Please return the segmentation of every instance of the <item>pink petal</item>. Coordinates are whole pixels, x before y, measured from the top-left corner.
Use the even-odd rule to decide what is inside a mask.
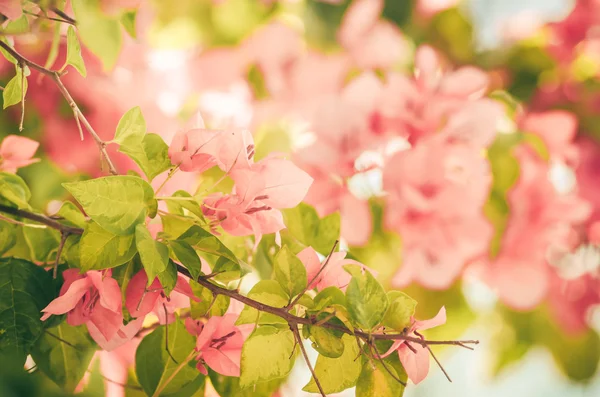
[[[52,314],[57,315],[66,313],[74,309],[81,299],[92,285],[91,281],[87,278],[83,278],[73,282],[65,293],[52,301],[42,310],[45,314],[41,318],[42,322],[51,316]]]
[[[238,350],[226,350],[211,348],[209,348],[204,351],[202,356],[207,365],[216,372],[226,376],[231,376],[240,377],[241,348]]]
[[[191,335],[196,336],[200,335],[203,329],[204,325],[201,320],[195,320],[189,317],[185,319],[185,325],[186,329]]]
[[[431,46],[423,45],[417,49],[415,56],[415,77],[420,87],[429,90],[436,88],[441,80],[442,72],[437,53]]]
[[[196,350],[202,352],[207,348],[211,341],[214,337],[215,333],[216,332],[220,322],[222,321],[222,317],[216,316],[212,316],[204,326],[201,333],[198,337],[196,344]]]
[[[90,322],[86,324],[90,335],[103,350],[110,351],[122,346],[134,338],[142,327],[144,318],[140,318],[134,320],[123,326],[108,340],[107,340],[94,323]]]
[[[353,195],[349,193],[342,197],[340,207],[341,219],[341,234],[349,245],[361,246],[367,243],[372,233],[372,227],[371,212],[367,201],[358,199]]]
[[[123,316],[121,312],[114,312],[105,308],[101,305],[96,305],[93,309],[89,321],[85,324],[93,324],[100,332],[106,340],[112,339],[117,333],[123,325]]]
[[[338,40],[346,48],[350,47],[363,37],[373,26],[377,21],[383,9],[384,4],[383,0],[355,0],[348,8],[342,20],[338,33]]]
[[[398,350],[399,357],[407,373],[408,377],[414,384],[418,384],[427,376],[429,369],[429,353],[427,349],[419,344],[413,343],[410,345],[416,350],[416,354],[411,351],[405,344],[402,344]]]
[[[418,330],[426,330],[446,323],[446,310],[443,306],[439,311],[436,316],[428,320],[416,321],[414,327]]]
[[[122,309],[122,297],[120,288],[116,280],[108,276],[103,275],[100,271],[89,271],[87,275],[98,290],[100,297],[100,304],[109,310],[116,312],[120,312]]]
[[[261,200],[265,205],[278,209],[292,208],[298,205],[305,197],[314,179],[290,161],[276,158],[266,158],[252,168],[257,170],[264,181],[264,189],[261,193],[269,197]]]
[[[478,68],[467,66],[445,75],[440,84],[439,91],[441,93],[467,99],[473,99],[482,96],[485,92],[489,83],[489,78],[486,73]]]
[[[174,290],[192,299],[197,302],[198,302],[202,301],[196,296],[195,296],[188,281],[182,276],[178,275],[177,281]]]
[[[26,160],[33,157],[39,146],[39,142],[33,140],[28,138],[15,135],[7,135],[0,145],[0,154],[4,159],[17,160]]]
[[[152,292],[146,292],[147,276],[144,270],[140,270],[137,274],[133,276],[127,286],[126,293],[126,307],[133,317],[142,317],[151,312],[153,309],[160,295],[160,291],[156,291],[157,289],[161,289],[160,282],[156,278],[148,289]]]
[[[6,16],[10,20],[14,20],[20,18],[22,14],[22,9],[21,0],[0,0],[0,13]]]
[[[384,358],[388,356],[394,352],[395,351],[399,349],[399,347],[406,341],[400,340],[396,340],[388,350],[388,351],[384,353],[381,357]]]
[[[319,258],[316,252],[313,248],[309,246],[304,249],[297,254],[297,256],[305,266],[307,274],[307,278],[310,282],[316,275],[321,267],[321,263]],[[317,280],[310,286],[310,288],[314,288],[317,284]]]

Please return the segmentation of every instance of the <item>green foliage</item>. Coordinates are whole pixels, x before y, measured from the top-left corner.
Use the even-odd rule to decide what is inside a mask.
[[[3,220],[0,220],[0,256],[10,249],[14,246],[17,240],[16,234],[17,232],[17,227],[12,223],[7,222]]]
[[[378,359],[371,362],[365,362],[356,385],[356,397],[401,397],[403,393],[404,388],[394,377],[399,377],[395,369],[389,366],[385,367]]]
[[[3,97],[3,109],[21,102],[27,91],[28,85],[26,75],[22,69],[17,66],[16,69],[16,74],[7,84],[2,93]]]
[[[114,138],[112,142],[117,143],[123,146],[135,145],[140,143],[143,139],[146,133],[146,123],[142,113],[140,107],[136,106],[125,113],[120,120],[117,126]]]
[[[176,265],[173,261],[169,260],[166,269],[158,274],[157,276],[163,288],[164,292],[168,297],[174,288],[177,282],[178,274],[177,270]]]
[[[240,387],[247,388],[259,383],[269,381],[287,376],[291,370],[294,363],[293,352],[295,345],[294,340],[294,336],[291,330],[266,325],[258,328],[251,334],[243,345],[241,363],[241,368]]]
[[[135,231],[135,239],[136,247],[139,253],[143,267],[148,277],[148,287],[154,281],[155,277],[166,270],[169,262],[169,251],[166,245],[153,239],[150,233],[144,224],[137,224]]]
[[[251,388],[241,388],[239,383],[239,378],[233,377],[227,377],[219,374],[209,369],[210,382],[220,397],[229,397],[233,396],[238,397],[271,397],[283,382],[283,378],[276,379],[269,381],[260,383]]]
[[[134,235],[116,235],[102,228],[96,223],[92,221],[86,227],[79,244],[79,254],[82,270],[97,270],[111,268],[119,266],[131,260],[137,251],[134,241]]]
[[[56,296],[52,281],[51,276],[40,267],[28,261],[12,258],[0,258],[0,355],[14,355],[22,364],[36,341],[44,331],[44,324],[40,319],[40,312]]]
[[[67,391],[72,392],[76,387],[85,374],[96,348],[90,339],[84,326],[74,327],[63,323],[56,327],[52,328],[46,330],[33,347],[31,354],[38,368],[42,371],[59,386]]]
[[[337,212],[320,219],[315,209],[309,205],[301,203],[297,207],[283,211],[286,226],[293,237],[306,246],[311,246],[317,251],[325,255],[329,253],[335,242],[340,237],[340,216]]]
[[[184,266],[189,270],[192,279],[197,280],[200,275],[202,274],[201,269],[202,264],[200,259],[197,253],[191,245],[184,241],[174,240],[169,241],[169,246],[172,250],[177,260]]]
[[[214,316],[223,316],[226,312],[230,303],[230,298],[223,295],[214,296],[211,291],[194,281],[190,281],[190,285],[195,296],[196,296],[201,300],[198,302],[191,300],[191,314],[194,319],[200,318],[207,315]]]
[[[120,146],[119,151],[127,155],[138,164],[150,182],[155,178],[155,177],[168,169],[172,166],[168,153],[168,147],[161,137],[155,134],[146,134],[140,142],[132,142],[128,140]]]
[[[74,67],[83,77],[86,77],[87,73],[84,61],[81,54],[81,46],[77,37],[77,35],[73,26],[69,26],[67,32],[67,54],[64,68],[66,65],[70,65]]]
[[[137,225],[143,223],[150,210],[156,203],[152,187],[142,179],[134,176],[109,176],[80,182],[64,183],[63,185],[81,205],[90,218],[107,231],[119,235],[133,234]]]
[[[197,386],[195,390],[189,390],[185,395],[190,396],[203,385],[196,382],[199,377],[203,377],[195,367],[194,363],[190,361],[193,357],[195,345],[195,338],[186,331],[182,321],[178,320],[168,325],[168,333],[164,325],[159,327],[144,338],[137,349],[135,358],[137,379],[147,395],[168,395],[180,391],[193,383]],[[165,340],[168,334],[168,341]],[[165,350],[167,345],[169,350]]]
[[[274,261],[274,275],[275,279],[291,298],[292,297],[304,292],[307,286],[307,276],[305,267],[299,259],[284,245],[275,256]]]
[[[323,356],[331,358],[338,358],[344,353],[344,345],[341,338],[343,334],[341,332],[332,330],[318,326],[309,326],[311,339],[313,342],[312,347]]]
[[[400,291],[390,291],[386,294],[390,303],[389,308],[384,317],[383,321],[383,325],[399,331],[402,331],[405,327],[409,327],[411,323],[411,318],[414,314],[417,302],[406,294]]]
[[[370,330],[379,325],[388,308],[389,303],[385,291],[379,282],[373,277],[369,271],[363,271],[358,265],[346,265],[344,269],[353,276],[346,290],[346,295],[348,310],[352,319],[357,325],[366,330]]]
[[[18,175],[2,172],[0,172],[0,198],[2,198],[9,203],[21,209],[26,209],[30,208],[28,202],[31,197],[31,193],[25,182]]]
[[[342,338],[344,346],[344,353],[338,358],[329,358],[322,355],[319,355],[314,369],[324,391],[327,394],[340,392],[348,388],[355,386],[361,372],[362,366],[362,360],[356,359],[359,355],[360,351],[354,336],[345,334]],[[305,391],[315,393],[319,392],[315,381],[311,378],[310,382],[302,389]]]
[[[50,254],[57,249],[60,239],[60,233],[54,229],[46,228],[41,228],[25,227],[23,229],[23,233],[26,243],[30,250],[32,259],[37,262],[47,262],[50,258]]]
[[[69,224],[76,227],[85,228],[86,226],[86,221],[85,217],[75,205],[71,202],[67,202],[69,201],[63,203],[56,215],[64,219],[64,223]]]
[[[289,302],[289,297],[281,287],[275,280],[261,280],[248,292],[248,297],[258,302],[275,307],[285,307]],[[245,305],[236,323],[241,324],[254,323],[258,321],[259,324],[274,324],[278,323],[286,324],[287,322],[283,319],[270,313],[260,312],[256,309]]]
[[[111,18],[102,12],[99,0],[72,0],[72,5],[77,23],[77,27],[82,41],[89,50],[101,60],[104,70],[107,71],[113,68],[118,58],[122,45],[121,26],[119,20]]]

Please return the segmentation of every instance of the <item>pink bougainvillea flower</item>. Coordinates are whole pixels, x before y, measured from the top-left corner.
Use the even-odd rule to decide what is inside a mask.
[[[330,286],[334,286],[339,288],[344,292],[351,279],[351,275],[344,270],[344,266],[352,264],[360,266],[363,270],[367,270],[376,275],[376,273],[361,263],[351,259],[346,259],[346,252],[341,251],[332,253],[327,265],[316,280],[308,287],[322,290]],[[323,265],[316,252],[312,247],[307,247],[297,254],[297,256],[305,266],[307,273],[307,278],[310,282],[315,277]]]
[[[37,150],[39,145],[39,143],[28,138],[15,135],[8,135],[0,144],[0,171],[14,173],[19,168],[24,167],[39,161],[39,159],[32,158]]]
[[[121,330],[123,326],[122,303],[121,292],[117,281],[111,277],[110,269],[106,272],[96,271],[90,271],[80,275],[78,269],[69,269],[63,272],[64,283],[61,289],[59,297],[55,299],[41,311],[45,314],[40,318],[45,321],[52,315],[58,315],[67,313],[67,322],[71,325],[75,326],[86,324],[91,335],[102,348],[106,347],[107,342],[113,339],[119,333],[124,337]]]
[[[206,365],[216,372],[226,376],[240,377],[240,364],[242,347],[245,339],[241,330],[234,325],[238,315],[234,314],[226,314],[222,317],[218,316],[214,316],[209,319],[207,323],[203,323],[199,320],[194,320],[190,318],[186,318],[185,325],[188,332],[197,337],[197,341],[195,349],[198,353],[196,357],[198,370],[205,375],[207,374]]]
[[[174,321],[174,317],[173,313],[176,309],[190,307],[190,300],[199,301],[192,291],[188,281],[182,276],[178,274],[175,287],[168,297],[164,293],[163,288],[157,276],[150,286],[146,287],[148,280],[145,270],[141,270],[131,279],[127,286],[126,293],[126,307],[133,318],[142,318],[152,311],[157,316],[161,325]]]
[[[577,159],[577,149],[573,142],[577,132],[578,121],[574,114],[560,110],[553,110],[539,113],[527,113],[521,119],[519,123],[521,130],[527,132],[534,133],[542,138],[553,160],[557,160],[569,164],[573,164]]]
[[[253,165],[248,169],[235,170],[230,174],[236,183],[232,192],[228,195],[216,194],[208,196],[204,201],[203,208],[204,215],[212,221],[214,225],[220,224],[231,235],[241,236],[254,234],[257,245],[263,234],[276,233],[285,227],[280,209],[291,208],[299,204],[306,194],[312,182],[312,178],[306,173],[289,161],[274,157],[268,157]]]
[[[246,130],[211,130],[198,128],[186,131],[181,131],[175,135],[169,149],[169,155],[173,164],[178,165],[184,171],[192,171],[201,172],[218,165],[222,170],[229,172],[235,168],[248,168],[252,162],[254,151],[254,143],[251,133]]]
[[[10,20],[14,20],[20,18],[22,14],[22,4],[21,0],[0,0],[0,14],[4,15]]]
[[[396,351],[407,373],[409,379],[415,384],[420,383],[427,375],[429,371],[429,352],[427,348],[417,343],[412,343],[404,340],[400,340],[395,342],[390,348],[382,357],[386,357]],[[434,318],[428,320],[418,321],[413,318],[411,320],[412,324],[405,335],[419,337],[422,335],[418,332],[425,330],[444,324],[446,321],[446,311],[443,306]]]

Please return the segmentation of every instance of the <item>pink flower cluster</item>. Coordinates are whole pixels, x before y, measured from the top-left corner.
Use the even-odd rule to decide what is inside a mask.
[[[202,209],[204,214],[211,222],[214,230],[219,225],[228,233],[235,236],[255,235],[257,245],[263,234],[277,233],[285,227],[280,209],[293,208],[301,202],[312,182],[312,177],[289,161],[276,156],[267,157],[254,163],[254,143],[252,135],[248,131],[226,130],[212,130],[199,128],[177,133],[168,151],[172,162],[184,171],[202,172],[216,165],[235,182],[235,186],[230,194],[217,193],[206,196],[203,200]]]

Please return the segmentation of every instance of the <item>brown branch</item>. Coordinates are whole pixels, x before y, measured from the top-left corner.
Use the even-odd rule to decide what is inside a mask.
[[[215,295],[223,295],[263,312],[273,314],[285,320],[289,325],[315,325],[315,320],[304,317],[300,317],[290,313],[285,307],[276,307],[264,304],[240,294],[237,290],[231,290],[220,286],[201,276],[194,281],[211,291]],[[365,332],[357,329],[351,330],[344,326],[331,323],[324,323],[318,326],[333,330],[337,330],[350,335],[355,335],[365,341],[386,340],[403,340],[409,342],[420,344],[421,346],[440,345],[451,345],[469,348],[465,345],[478,344],[479,340],[431,340],[408,336],[402,333],[391,334],[375,333]],[[61,231],[79,235],[83,233],[83,229],[65,225],[49,217],[10,207],[0,205],[0,212],[15,215],[44,224],[48,226]],[[194,279],[186,268],[177,263],[177,271],[181,274],[191,279]]]
[[[35,14],[35,13],[24,10],[23,9],[23,13],[35,17],[42,19],[50,20],[54,21],[68,24],[76,26],[74,20],[70,20],[59,18],[52,17],[42,14]]]
[[[7,43],[0,41],[0,46],[12,56],[21,64],[26,65],[42,74],[49,76],[55,83],[63,96],[73,110],[76,120],[79,120],[88,131],[97,144],[102,156],[103,156],[107,163],[111,174],[116,175],[118,174],[117,170],[109,156],[106,149],[107,143],[102,140],[90,124],[77,105],[69,92],[61,80],[62,73],[52,70],[46,68],[24,57],[9,45]]]
[[[319,277],[328,264],[332,255],[337,247],[339,242],[340,241],[336,240],[333,245],[331,250],[325,261],[318,271],[307,284],[306,288],[299,294],[298,294],[294,300],[286,306],[286,310],[290,311],[293,307],[301,298],[308,290],[312,289],[311,286],[314,282],[318,280]]]
[[[290,324],[290,328],[294,335],[297,344],[299,345],[305,361],[318,388],[322,396],[327,397],[321,385],[311,364],[307,353],[302,341],[298,328],[297,324]]]
[[[431,349],[430,346],[426,345],[425,347],[429,352],[432,357],[444,374],[448,380],[448,381],[452,383],[452,381],[449,375],[443,366],[437,358]],[[417,331],[414,332],[419,338],[424,339],[424,336]]]
[[[70,233],[66,232],[61,232],[61,239],[58,247],[54,266],[53,271],[53,278],[56,279],[57,277],[57,272],[60,259],[65,243]]]
[[[407,383],[401,380],[387,365],[384,360],[381,356],[380,352],[379,352],[377,347],[374,343],[373,345],[373,349],[375,352],[378,359],[381,363],[384,368],[392,378],[398,382],[399,383],[406,387]]]

